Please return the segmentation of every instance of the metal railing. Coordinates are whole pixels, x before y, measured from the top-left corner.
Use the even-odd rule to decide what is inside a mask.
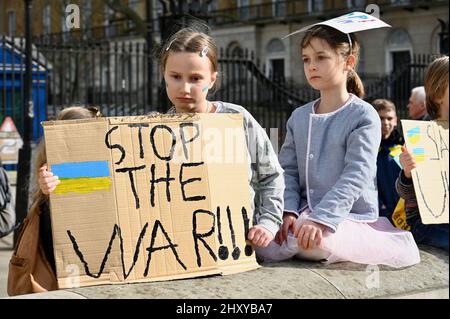
[[[155,58],[149,59],[149,53],[144,42],[112,42],[100,44],[77,44],[67,45],[55,43],[35,43],[33,58],[33,93],[37,127],[42,120],[54,117],[62,108],[75,104],[99,106],[105,116],[140,115],[153,111],[165,112],[170,106]],[[228,50],[220,50],[219,55],[220,76],[218,90],[208,97],[212,100],[222,100],[244,106],[264,128],[278,128],[280,138],[284,137],[285,124],[293,109],[318,97],[318,93],[307,85],[302,85],[292,79],[274,76],[266,72],[265,67],[253,53],[245,50],[240,54],[231,55]],[[370,102],[377,98],[387,98],[393,100],[398,109],[399,116],[405,119],[407,112],[406,107],[412,87],[422,85],[425,67],[433,58],[428,55],[414,55],[411,60],[389,75],[373,77],[364,74],[360,75],[366,87],[366,100]],[[22,129],[21,108],[23,96],[24,58],[24,41],[20,39],[9,39],[3,36],[0,40],[0,108],[0,122],[5,115],[13,116],[19,131]],[[149,60],[153,65],[153,86],[149,88],[147,72]],[[34,138],[38,139],[42,133],[41,128],[34,128]]]

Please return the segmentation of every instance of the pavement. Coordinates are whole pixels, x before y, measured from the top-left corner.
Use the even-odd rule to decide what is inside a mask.
[[[415,298],[449,299],[449,255],[445,251],[425,246],[420,246],[421,263],[415,266],[398,269],[382,266],[378,267],[351,263],[339,263],[330,265],[296,260],[264,264],[258,269],[242,273],[225,276],[215,276],[159,282],[92,286],[11,297],[7,295],[7,278],[9,262],[13,247],[13,234],[0,239],[0,298],[31,299],[113,299],[123,298],[132,299],[140,298],[155,299],[163,298],[170,299],[328,299],[404,298],[409,299]]]
[[[415,266],[399,269],[363,265],[351,263],[339,263],[330,265],[296,260],[277,263],[262,264],[261,268],[247,272],[225,276],[215,276],[159,282],[92,286],[11,297],[17,299],[27,298],[34,299],[109,299],[124,298],[131,299],[140,298],[157,299],[161,298],[172,299],[324,299],[417,298],[449,299],[449,257],[447,253],[438,249],[422,246],[421,251],[421,263]],[[0,298],[7,298],[6,285],[9,259],[12,253],[12,235],[0,240]]]

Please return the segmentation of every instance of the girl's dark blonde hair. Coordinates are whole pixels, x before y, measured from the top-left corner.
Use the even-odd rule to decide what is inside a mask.
[[[428,66],[425,72],[424,83],[425,92],[426,96],[426,107],[428,113],[432,119],[436,119],[440,117],[440,106],[437,101],[443,97],[447,88],[449,84],[449,56],[444,56],[436,59]]]
[[[205,56],[207,56],[211,63],[213,73],[218,71],[218,52],[217,47],[214,41],[210,36],[194,27],[188,27],[180,30],[170,37],[161,48],[160,59],[160,70],[163,75],[168,57],[171,52],[185,52],[202,54],[202,52],[206,52]]]
[[[311,28],[307,30],[305,35],[302,40],[301,45],[302,50],[311,44],[312,39],[316,38],[321,39],[327,42],[329,46],[345,59],[352,54],[355,58],[355,69],[359,61],[360,45],[356,37],[353,33],[349,34],[352,43],[351,47],[347,35],[331,27],[322,25]],[[363,84],[360,78],[356,72],[356,70],[351,70],[348,74],[347,83],[347,91],[354,94],[362,99],[365,93]]]
[[[47,164],[46,152],[44,139],[41,139],[36,149],[36,153],[34,163],[33,182],[34,186],[33,190],[32,201],[30,212],[34,210],[38,209],[41,204],[48,199],[47,195],[43,194],[40,188],[38,180],[39,170],[46,162]],[[93,106],[92,107],[72,106],[61,110],[57,116],[57,120],[65,120],[86,119],[93,118],[102,117],[102,115],[98,108]]]

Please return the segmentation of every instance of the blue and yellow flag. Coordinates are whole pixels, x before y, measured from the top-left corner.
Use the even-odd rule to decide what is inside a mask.
[[[54,175],[58,176],[61,182],[56,188],[54,192],[56,194],[64,194],[72,192],[84,194],[102,190],[109,190],[111,186],[111,181],[108,161],[89,161],[85,162],[71,162],[51,165],[51,169]]]

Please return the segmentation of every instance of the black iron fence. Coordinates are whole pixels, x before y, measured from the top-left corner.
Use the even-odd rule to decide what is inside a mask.
[[[365,100],[370,102],[377,98],[386,98],[392,100],[396,106],[398,115],[400,118],[404,119],[408,118],[408,113],[407,106],[412,88],[419,86],[423,86],[424,75],[427,65],[438,55],[420,54],[412,56],[411,60],[400,66],[390,74],[365,83],[366,95]]]
[[[170,106],[159,71],[156,58],[148,59],[149,55],[153,55],[142,41],[114,42],[99,44],[53,44],[46,41],[42,43],[35,43],[33,57],[33,93],[36,118],[35,125],[34,138],[38,139],[43,134],[38,124],[43,120],[53,118],[59,110],[72,104],[97,105],[106,116],[141,115],[153,111],[164,112]],[[265,129],[275,128],[281,141],[284,135],[285,124],[293,109],[318,97],[318,93],[306,85],[300,85],[284,78],[275,78],[266,72],[264,67],[253,53],[245,51],[239,55],[231,55],[227,50],[220,50],[219,59],[221,74],[218,90],[208,98],[215,100],[221,100],[243,105]],[[0,121],[9,114],[14,120],[20,132],[22,128],[21,112],[23,96],[24,60],[24,41],[20,39],[11,39],[4,37],[0,39]],[[370,102],[376,98],[389,98],[397,105],[400,117],[407,118],[406,104],[412,88],[422,84],[424,68],[432,59],[427,55],[414,55],[411,60],[389,75],[374,78],[362,74],[361,76],[366,85],[366,100]],[[152,61],[153,85],[149,86],[148,79],[149,61]]]

